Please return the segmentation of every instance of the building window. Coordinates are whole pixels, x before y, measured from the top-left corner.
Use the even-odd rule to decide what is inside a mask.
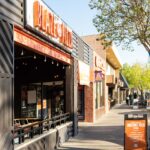
[[[101,107],[105,105],[104,100],[104,93],[105,89],[104,91],[105,87],[105,83],[103,79],[101,82],[101,87],[100,85],[101,89],[100,87],[101,91],[99,92],[101,93],[100,98],[101,96],[100,107]]]
[[[104,106],[104,80],[96,82],[96,94],[95,105],[96,110],[97,109],[103,106]]]

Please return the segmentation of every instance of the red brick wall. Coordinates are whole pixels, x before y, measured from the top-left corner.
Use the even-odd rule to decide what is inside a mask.
[[[94,108],[93,104],[94,106],[93,101],[93,83],[90,83],[90,86],[85,86],[85,92],[84,90],[85,94],[85,97],[84,95],[85,99],[85,120],[83,121],[88,122],[93,122],[94,121],[93,106]]]
[[[97,40],[100,39],[100,35],[96,34],[97,35],[93,35],[83,36],[81,37],[91,48],[99,54],[99,56],[100,56],[105,59],[106,59],[106,50],[104,50],[102,43],[101,45],[101,40]]]

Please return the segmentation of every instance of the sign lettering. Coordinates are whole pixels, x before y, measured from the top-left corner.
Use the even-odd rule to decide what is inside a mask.
[[[147,130],[146,125],[146,120],[125,120],[125,150],[131,150],[129,149],[136,150],[146,150],[147,148],[147,144],[146,131],[147,133],[146,128]]]
[[[37,30],[41,32],[45,35],[52,39],[56,42],[60,43],[65,46],[70,50],[73,48],[72,41],[72,30],[57,16],[40,0],[27,0],[27,9],[26,7],[27,11],[27,25],[28,25]]]

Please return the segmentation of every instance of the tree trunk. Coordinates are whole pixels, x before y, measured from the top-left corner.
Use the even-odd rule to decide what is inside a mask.
[[[141,89],[141,98],[140,99],[142,103],[144,100],[144,96],[143,89]]]

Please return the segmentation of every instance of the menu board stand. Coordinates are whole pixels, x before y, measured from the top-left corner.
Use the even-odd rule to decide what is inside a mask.
[[[147,130],[147,114],[125,114],[124,123],[124,150],[146,150],[148,149]]]

